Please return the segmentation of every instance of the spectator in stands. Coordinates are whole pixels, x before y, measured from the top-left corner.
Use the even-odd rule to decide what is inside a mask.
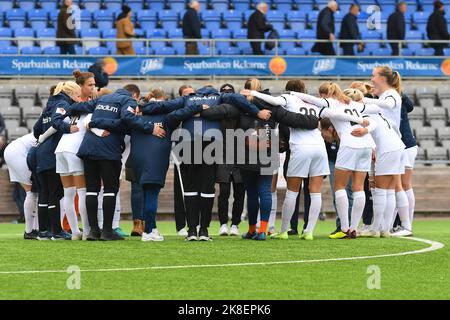
[[[316,38],[319,40],[329,40],[329,42],[316,42],[312,48],[312,52],[317,52],[323,55],[336,55],[335,50],[333,46],[333,42],[335,39],[335,23],[334,14],[338,9],[338,5],[336,1],[329,1],[327,7],[322,10],[319,14],[317,23],[317,27]]]
[[[117,32],[117,39],[128,39],[136,37],[132,20],[131,21],[132,16],[132,12],[130,7],[123,5],[121,14],[117,18],[116,24]],[[131,41],[119,41],[116,43],[117,51],[117,55],[136,55],[135,51]]]
[[[258,4],[254,13],[250,17],[248,23],[248,33],[247,35],[248,39],[265,39],[265,33],[273,29],[272,25],[268,23],[266,19],[266,15],[268,11],[268,5],[263,2]],[[263,55],[263,50],[262,52],[261,46],[262,42],[251,42],[251,45],[254,55]]]
[[[60,9],[58,16],[57,25],[57,29],[56,38],[62,38],[73,39],[77,38],[75,30],[76,28],[75,22],[72,16],[72,0],[64,0],[64,2]],[[78,40],[61,40],[56,42],[58,47],[59,45],[61,54],[75,54],[75,44]]]
[[[399,2],[397,5],[396,11],[390,15],[388,19],[387,30],[387,40],[405,40],[405,28],[406,30],[405,18],[404,16],[407,11],[407,4],[404,2]],[[392,49],[392,56],[399,56],[399,43],[395,42],[389,42]]]
[[[107,72],[105,72],[104,67],[105,67],[104,60],[102,59],[98,59],[95,64],[91,65],[88,69],[88,71],[94,74],[94,75],[96,86],[99,90],[107,86],[109,82],[109,76]]]
[[[443,40],[447,41],[450,40],[450,34],[449,36],[447,21],[445,17],[444,4],[440,1],[434,1],[434,12],[430,16],[427,23],[427,35],[430,40]],[[444,56],[444,48],[448,47],[448,43],[444,42],[442,43],[435,43],[431,44],[435,51],[435,56]]]
[[[202,39],[201,32],[201,22],[198,14],[201,8],[199,1],[191,1],[187,10],[183,18],[183,35],[185,39]],[[186,54],[189,55],[198,55],[199,53],[198,46],[197,42],[191,41],[185,42]]]
[[[353,40],[361,39],[361,35],[359,31],[357,20],[360,13],[359,5],[353,3],[350,8],[349,13],[347,13],[343,19],[341,26],[340,33],[340,39],[349,40]],[[357,43],[341,43],[341,47],[343,48],[343,55],[349,55],[354,56],[354,45]]]

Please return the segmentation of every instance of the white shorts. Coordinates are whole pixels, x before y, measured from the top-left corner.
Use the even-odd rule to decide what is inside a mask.
[[[377,157],[375,164],[375,176],[394,175],[399,175],[404,174],[405,170],[405,154],[404,149],[395,151],[384,153]]]
[[[6,148],[4,154],[4,158],[7,165],[11,182],[17,182],[26,185],[32,185],[31,178],[32,174],[28,167],[26,159],[26,155],[22,153],[15,150],[15,148],[11,146]]]
[[[339,148],[336,161],[335,168],[343,170],[355,171],[364,172],[369,172],[371,167],[372,152],[372,148],[354,148],[343,146]]]
[[[417,155],[418,151],[418,146],[415,146],[410,148],[404,149],[405,155],[404,160],[405,158],[405,168],[408,169],[413,169]]]
[[[76,154],[69,152],[57,152],[56,155],[56,172],[62,176],[67,176],[71,175],[78,176],[84,174],[84,166],[83,162]]]
[[[291,153],[288,165],[287,177],[298,177],[302,178],[322,176],[326,176],[330,174],[329,167],[328,158],[327,154],[326,149],[320,146],[312,145],[291,145]]]

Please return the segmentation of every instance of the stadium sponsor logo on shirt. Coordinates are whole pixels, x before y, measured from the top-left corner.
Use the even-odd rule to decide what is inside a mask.
[[[113,106],[105,105],[97,105],[96,110],[101,110],[113,112],[117,113],[118,112],[118,108]]]
[[[162,58],[158,58],[160,59],[147,59],[143,60],[141,64],[140,73],[144,75],[152,71],[162,70],[164,67],[164,59]]]
[[[315,75],[317,75],[322,72],[331,71],[335,69],[336,65],[336,59],[334,58],[330,58],[332,59],[319,59],[314,62],[312,73]]]

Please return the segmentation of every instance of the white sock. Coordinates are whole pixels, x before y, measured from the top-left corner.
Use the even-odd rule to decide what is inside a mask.
[[[383,221],[383,217],[386,206],[387,198],[387,190],[385,189],[375,188],[373,192],[372,191],[373,203],[373,210],[374,216],[373,221],[371,226],[371,230],[378,231],[380,231]]]
[[[271,212],[269,218],[268,228],[271,229],[271,228],[275,228],[277,205],[277,193],[276,191],[272,193],[272,205]]]
[[[72,232],[72,234],[76,234],[80,233],[75,207],[76,187],[72,187],[68,188],[64,188],[64,204],[66,216]]]
[[[98,195],[98,210],[97,217],[100,230],[101,229],[103,229],[103,198],[104,190],[102,186],[101,189]]]
[[[257,221],[256,228],[259,229],[260,225],[260,210],[258,210]]]
[[[121,207],[120,196],[120,191],[119,191],[116,196],[116,201],[115,212],[114,214],[112,228],[114,229],[119,228],[120,222]]]
[[[386,205],[385,210],[383,216],[383,225],[381,230],[387,232],[391,231],[391,222],[395,213],[396,203],[395,194],[395,190],[393,189],[388,189],[387,192],[386,201]]]
[[[320,212],[322,204],[322,194],[320,193],[310,193],[311,202],[309,210],[308,221],[307,226],[305,230],[305,233],[311,233],[313,232],[317,222]]]
[[[348,231],[349,227],[349,216],[348,218],[349,203],[347,193],[345,189],[340,189],[335,192],[335,199],[338,216],[339,216],[341,224],[341,230],[344,232]]]
[[[357,230],[357,228],[361,219],[364,209],[366,200],[365,193],[364,191],[360,191],[356,192],[353,192],[353,203],[351,215],[351,224],[350,229],[353,230]]]
[[[61,226],[63,226],[63,224],[64,218],[66,214],[65,211],[64,200],[65,202],[64,196],[60,201],[60,218]]]
[[[282,220],[281,233],[286,231],[289,230],[290,226],[290,221],[295,210],[296,200],[299,192],[295,192],[288,190],[286,192],[285,198],[282,209]]]
[[[409,209],[409,219],[412,227],[413,222],[415,206],[415,197],[413,189],[412,188],[406,191],[405,191],[408,199]]]
[[[81,189],[77,189],[78,199],[78,207],[81,220],[83,227],[83,233],[87,235],[88,234],[90,233],[90,227],[88,219],[86,204],[86,188],[79,188]]]
[[[37,203],[37,199],[36,194],[29,191],[30,192],[26,192],[26,197],[24,203],[25,228],[25,232],[27,233],[31,233],[34,228],[34,213],[36,209]]]
[[[401,191],[396,193],[396,204],[401,223],[402,227],[408,230],[411,230],[411,224],[409,218],[409,207],[408,198],[404,190]]]

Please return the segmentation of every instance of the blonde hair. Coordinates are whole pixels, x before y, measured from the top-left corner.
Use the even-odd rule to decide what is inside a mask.
[[[358,102],[363,100],[364,96],[363,92],[362,92],[358,89],[349,88],[345,90],[343,92],[346,96],[350,98],[354,101]]]
[[[386,66],[377,66],[379,67],[375,67],[375,69],[378,73],[381,76],[386,78],[387,82],[390,87],[395,89],[400,95],[401,93],[401,77],[399,73],[400,72],[395,71],[395,73],[390,67]]]
[[[244,85],[244,89],[257,91],[261,91],[262,90],[262,86],[260,81],[257,79],[255,78],[251,78],[247,80]],[[248,96],[247,98],[250,102],[254,99],[253,98],[252,96]]]
[[[75,92],[77,91],[81,91],[81,88],[76,82],[72,81],[68,81],[64,82],[59,82],[54,90],[53,95],[57,95],[61,93],[62,92],[70,96]]]
[[[337,83],[329,82],[323,82],[319,87],[319,93],[320,95],[324,95],[328,98],[332,98],[337,100],[343,103],[348,104],[351,102],[351,99],[344,94],[341,89]]]
[[[150,101],[151,99],[160,100],[166,100],[167,98],[167,97],[163,89],[161,88],[156,88],[152,90],[145,96],[145,100]]]

